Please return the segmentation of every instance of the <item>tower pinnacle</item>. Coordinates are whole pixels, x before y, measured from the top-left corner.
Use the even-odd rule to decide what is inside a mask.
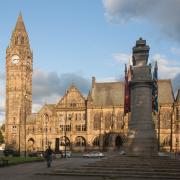
[[[26,30],[23,19],[22,14],[20,11],[16,24],[15,29],[15,31],[25,31],[26,33]]]

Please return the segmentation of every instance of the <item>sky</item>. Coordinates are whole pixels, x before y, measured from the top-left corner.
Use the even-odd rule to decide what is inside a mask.
[[[4,122],[5,102],[5,65],[6,49],[10,41],[10,38],[20,12],[22,13],[27,32],[29,36],[31,48],[33,52],[33,112],[37,112],[44,103],[57,103],[71,83],[75,84],[85,96],[91,86],[91,77],[95,76],[97,82],[104,81],[112,81],[123,80],[124,76],[124,64],[129,62],[131,58],[132,48],[135,44],[136,40],[140,38],[146,39],[147,43],[150,47],[149,63],[154,64],[154,61],[158,61],[159,79],[172,79],[175,94],[180,86],[180,11],[180,0],[174,0],[104,0],[33,0],[29,1],[21,0],[0,0],[0,101],[0,123]]]

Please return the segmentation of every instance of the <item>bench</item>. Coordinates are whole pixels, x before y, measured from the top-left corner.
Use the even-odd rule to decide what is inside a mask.
[[[0,158],[0,167],[8,166],[8,160],[3,158]]]

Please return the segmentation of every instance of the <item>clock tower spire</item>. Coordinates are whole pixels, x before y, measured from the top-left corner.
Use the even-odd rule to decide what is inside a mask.
[[[26,152],[26,117],[31,114],[32,108],[32,72],[33,56],[32,52],[30,48],[29,40],[28,36],[23,19],[22,14],[20,13],[15,27],[12,33],[11,39],[6,51],[6,143],[7,147],[14,149],[20,152]]]

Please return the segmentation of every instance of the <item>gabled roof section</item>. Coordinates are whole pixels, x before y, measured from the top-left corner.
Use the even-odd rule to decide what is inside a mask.
[[[176,102],[180,103],[180,89],[178,89],[178,92],[176,98]]]
[[[158,100],[159,104],[170,104],[174,102],[174,96],[172,86],[171,80],[169,79],[166,79],[162,80],[158,80]]]
[[[45,112],[43,111],[48,111],[48,110],[52,112],[54,111],[56,105],[54,104],[44,104],[41,109],[40,109],[38,113]]]
[[[68,89],[65,94],[60,100],[57,105],[58,108],[58,106],[61,107],[66,107],[70,106],[69,107],[73,106],[75,107],[80,106],[84,106],[85,104],[85,99],[84,97],[79,90],[75,85],[71,85]]]
[[[124,103],[124,82],[105,82],[101,83],[96,83],[94,84],[94,88],[92,88],[92,93],[93,105],[102,106],[112,106],[123,105]]]

